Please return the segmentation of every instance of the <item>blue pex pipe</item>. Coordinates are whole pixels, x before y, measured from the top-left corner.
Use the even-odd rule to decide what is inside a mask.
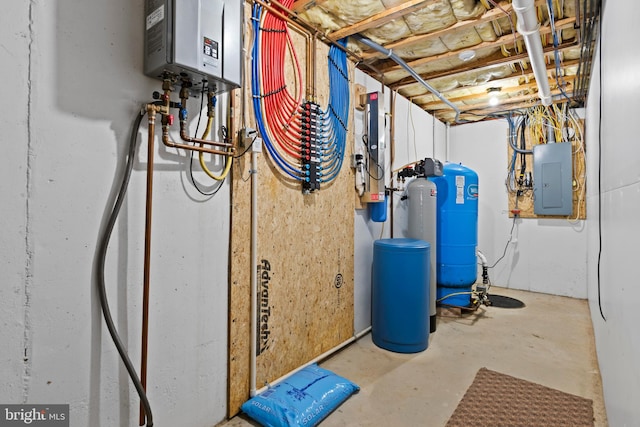
[[[325,167],[327,169],[323,182],[330,182],[338,176],[342,166],[345,152],[347,131],[346,126],[348,122],[350,94],[349,94],[346,53],[335,46],[331,46],[329,53],[328,69],[330,84],[330,91],[329,106],[327,110],[327,122],[329,126],[328,132],[327,147],[328,154]],[[337,42],[346,47],[346,39],[343,39]]]

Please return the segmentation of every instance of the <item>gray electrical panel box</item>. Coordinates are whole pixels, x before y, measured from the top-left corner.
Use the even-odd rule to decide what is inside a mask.
[[[242,74],[242,41],[243,1],[237,0],[145,0],[145,50],[144,73],[151,77],[163,79],[166,73],[184,79],[190,79],[195,87],[201,83],[214,92],[223,92],[240,86]]]
[[[534,214],[539,215],[573,215],[573,203],[572,184],[573,180],[572,167],[572,144],[568,142],[537,145],[533,147]]]

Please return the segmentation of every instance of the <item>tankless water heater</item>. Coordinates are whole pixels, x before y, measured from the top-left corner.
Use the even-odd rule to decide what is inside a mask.
[[[243,1],[237,0],[145,0],[145,54],[144,73],[151,77],[163,79],[168,75],[184,79],[190,79],[194,85],[204,84],[215,92],[223,92],[240,86],[242,71],[242,39]]]

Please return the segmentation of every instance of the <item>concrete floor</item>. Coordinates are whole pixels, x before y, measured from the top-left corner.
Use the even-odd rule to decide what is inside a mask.
[[[483,306],[473,314],[462,317],[449,315],[438,316],[437,332],[431,334],[428,349],[418,354],[398,354],[375,347],[369,333],[320,365],[356,383],[362,388],[321,423],[322,427],[341,426],[420,426],[435,427],[444,426],[474,378],[478,370],[483,367],[593,400],[595,427],[607,427],[607,423],[588,302],[582,300],[492,287],[490,294],[513,297],[525,303],[526,307],[519,309],[509,309]],[[220,425],[233,427],[258,425],[242,414]]]

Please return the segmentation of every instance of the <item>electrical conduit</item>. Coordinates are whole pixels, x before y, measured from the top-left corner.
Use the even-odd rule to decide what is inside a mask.
[[[454,104],[447,99],[438,91],[430,85],[412,68],[408,64],[389,49],[387,49],[369,39],[358,34],[354,34],[352,37],[369,47],[383,54],[388,58],[391,59],[403,68],[417,81],[438,98],[453,109],[456,113],[454,121],[458,123],[461,112]]]

